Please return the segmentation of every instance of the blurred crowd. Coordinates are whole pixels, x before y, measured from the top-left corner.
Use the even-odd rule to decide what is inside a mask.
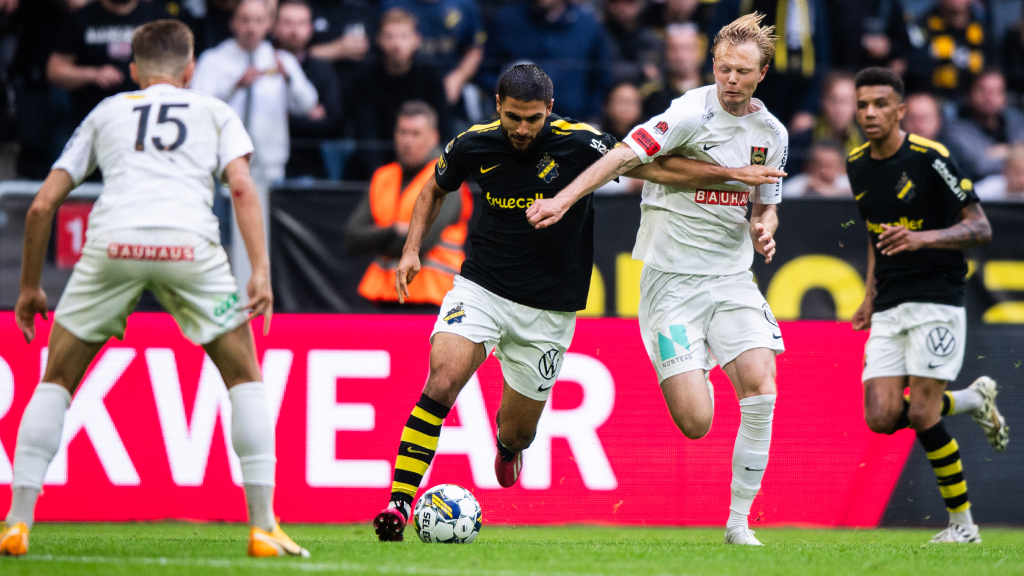
[[[104,97],[135,88],[128,74],[131,31],[146,21],[170,17],[182,19],[195,31],[197,66],[192,87],[222,98],[236,108],[254,138],[260,179],[270,184],[289,178],[369,181],[377,169],[395,161],[396,120],[406,102],[428,105],[442,143],[493,114],[496,78],[510,65],[528,60],[542,66],[554,81],[556,114],[594,123],[621,140],[633,126],[666,109],[673,98],[712,81],[708,48],[718,28],[751,11],[763,12],[779,34],[776,55],[756,95],[789,127],[791,148],[786,196],[849,196],[844,156],[865,141],[855,122],[854,73],[867,65],[887,66],[904,76],[908,91],[905,129],[946,145],[974,180],[982,199],[1024,199],[1024,22],[1020,0],[477,0],[0,0],[0,153],[10,157],[17,177],[42,179],[79,121]],[[639,184],[624,180],[603,193],[636,193]]]

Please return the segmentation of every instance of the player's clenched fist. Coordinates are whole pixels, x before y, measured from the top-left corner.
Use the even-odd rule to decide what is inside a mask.
[[[22,331],[27,343],[31,343],[35,336],[34,320],[35,314],[42,314],[44,320],[47,320],[47,297],[41,286],[34,289],[23,288],[20,293],[15,307],[16,319],[16,323]]]
[[[776,246],[772,232],[766,229],[762,223],[756,223],[751,228],[751,237],[753,241],[755,249],[761,254],[765,256],[765,264],[770,263],[775,252]]]
[[[400,303],[404,304],[405,300],[409,297],[409,293],[408,286],[419,272],[421,267],[419,256],[417,252],[411,251],[404,252],[397,269],[395,283],[397,295]]]
[[[550,226],[558,222],[564,214],[567,209],[558,198],[552,198],[550,199],[541,199],[537,200],[527,209],[526,214],[530,222],[535,228],[540,229]]]

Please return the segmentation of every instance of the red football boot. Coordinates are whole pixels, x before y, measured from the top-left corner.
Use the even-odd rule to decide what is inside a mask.
[[[404,539],[404,530],[408,522],[408,518],[404,511],[396,506],[408,509],[408,505],[391,502],[389,507],[380,512],[375,518],[373,522],[373,526],[377,535],[379,540],[383,542],[402,542]]]
[[[499,452],[496,456],[494,465],[496,477],[500,485],[504,488],[510,488],[517,482],[522,468],[522,452],[516,453],[514,459],[508,462],[504,460]]]

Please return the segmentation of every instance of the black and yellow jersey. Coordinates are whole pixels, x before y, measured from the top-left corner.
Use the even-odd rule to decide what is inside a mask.
[[[473,178],[483,191],[482,214],[470,233],[468,256],[461,269],[461,275],[497,295],[525,306],[552,311],[576,311],[585,308],[593,266],[593,232],[594,212],[592,195],[582,198],[553,226],[538,231],[528,221],[526,211],[536,199],[553,197],[617,143],[614,138],[584,123],[551,115],[532,146],[525,152],[515,151],[498,121],[474,126],[448,143],[435,168],[436,183],[444,190],[454,191],[468,178]]]
[[[876,245],[883,225],[903,226],[912,231],[942,229],[955,225],[959,220],[958,215],[965,206],[978,200],[971,181],[967,179],[943,145],[910,133],[895,154],[882,160],[871,159],[868,143],[850,152],[847,163],[847,170],[859,212],[867,227],[871,244],[875,252],[876,295],[874,300],[875,312],[891,308],[906,302],[921,302],[962,306],[967,268],[963,253],[957,250],[923,249],[884,257]]]

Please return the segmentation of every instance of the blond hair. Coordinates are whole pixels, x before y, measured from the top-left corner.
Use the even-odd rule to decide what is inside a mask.
[[[778,37],[774,34],[775,26],[761,26],[760,24],[765,15],[757,12],[753,12],[737,19],[720,30],[715,38],[711,53],[717,56],[719,48],[726,45],[739,46],[748,43],[753,43],[757,46],[761,53],[760,67],[762,68],[774,58],[776,44]]]

